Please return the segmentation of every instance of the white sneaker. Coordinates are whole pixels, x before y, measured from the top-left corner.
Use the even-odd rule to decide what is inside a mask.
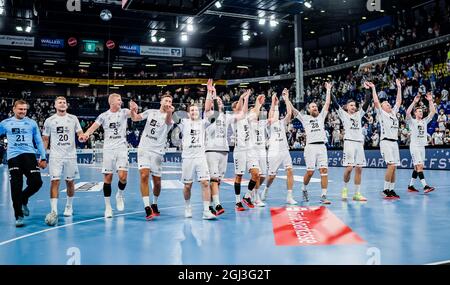
[[[105,212],[105,218],[112,218],[113,216],[113,212],[111,207],[106,207]]]
[[[203,219],[208,220],[216,219],[216,217],[212,212],[208,210],[209,211],[203,211]]]
[[[73,214],[73,210],[72,205],[66,205],[64,212],[64,214],[62,214],[66,217],[71,217]]]
[[[261,197],[261,201],[265,201],[267,198],[268,193],[268,189],[266,188],[264,188],[260,196]]]
[[[119,192],[117,192],[116,197],[116,206],[118,211],[123,211],[124,209],[124,199],[123,195]]]
[[[186,207],[185,210],[185,218],[192,218],[192,208],[190,207]]]
[[[259,199],[255,201],[255,205],[258,207],[264,207],[266,206],[266,202],[265,204],[261,199]]]
[[[292,198],[293,197],[288,196],[286,202],[287,204],[294,205],[299,203]]]

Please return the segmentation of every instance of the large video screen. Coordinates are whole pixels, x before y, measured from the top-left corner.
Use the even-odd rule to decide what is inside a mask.
[[[88,57],[101,58],[104,56],[104,45],[103,41],[98,40],[82,39],[80,42],[80,56]]]

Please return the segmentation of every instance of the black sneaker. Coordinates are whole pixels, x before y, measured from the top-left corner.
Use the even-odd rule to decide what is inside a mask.
[[[435,189],[435,188],[428,185],[427,184],[424,188],[424,193],[428,193],[434,191]]]
[[[392,198],[396,199],[400,199],[400,196],[396,194],[397,193],[393,190],[390,190],[390,195],[391,193]]]
[[[147,206],[146,208],[145,206],[146,218],[148,220],[150,220],[155,216],[151,208],[152,207]]]
[[[22,211],[24,216],[29,216],[30,214],[30,213],[29,209],[26,204],[23,204],[22,207]]]
[[[213,207],[214,206],[209,206],[209,209],[212,214],[216,216],[217,216],[217,213]]]
[[[154,214],[154,216],[160,216],[160,212],[159,212],[157,204],[153,204],[152,203],[151,208]]]
[[[218,204],[215,209],[217,213],[217,217],[218,216],[224,213],[225,212],[223,208],[220,204]]]
[[[236,211],[245,211],[245,209],[242,203],[240,202],[236,203],[236,207],[235,205]]]
[[[254,208],[254,206],[251,200],[251,198],[247,197],[249,198],[244,197],[243,200],[243,202],[248,206],[246,207],[253,208]]]
[[[414,186],[410,185],[412,186],[408,186],[408,192],[419,192],[419,190],[417,190]]]
[[[382,195],[384,196],[384,199],[390,199],[394,198],[391,193],[390,190],[386,189],[387,190],[382,191]]]

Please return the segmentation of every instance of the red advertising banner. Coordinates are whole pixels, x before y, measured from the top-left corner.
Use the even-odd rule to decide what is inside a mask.
[[[323,206],[319,207],[312,207],[291,206],[283,207],[271,208],[272,222],[276,245],[281,246],[298,246],[321,245],[340,245],[361,244],[366,242],[358,235],[354,232],[338,218],[327,208]]]

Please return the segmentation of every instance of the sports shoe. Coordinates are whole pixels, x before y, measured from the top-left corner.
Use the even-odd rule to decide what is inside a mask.
[[[417,190],[414,186],[410,185],[412,186],[408,186],[408,192],[419,192],[419,190]]]
[[[341,196],[343,201],[346,201],[348,197],[348,188],[344,187],[342,190],[342,196]]]
[[[145,209],[146,216],[146,220],[150,220],[155,216],[153,210],[152,212],[152,208],[148,206],[146,206]]]
[[[185,208],[185,218],[192,218],[192,208],[193,207],[189,206]]]
[[[381,195],[382,195],[384,199],[392,199],[394,198],[391,193],[389,189],[388,191],[387,189],[383,191],[382,190]]]
[[[124,198],[122,194],[118,191],[116,195],[116,206],[118,211],[123,211],[124,209]]]
[[[400,196],[396,194],[397,193],[393,190],[390,190],[390,192],[391,196],[395,199],[400,199]]]
[[[66,205],[64,212],[63,216],[64,215],[66,217],[71,217],[73,214],[73,209],[72,205]]]
[[[215,209],[217,214],[217,216],[218,216],[224,213],[225,212],[223,208],[219,203],[218,206],[217,204]]]
[[[253,208],[254,208],[254,204],[252,203],[251,198],[247,197],[248,198],[244,197],[242,201],[248,206],[246,207]]]
[[[214,214],[209,210],[207,211],[203,211],[203,219],[208,220],[216,219],[216,215]],[[211,206],[210,208],[212,208]]]
[[[18,227],[23,227],[25,225],[24,220],[24,218],[23,217],[19,217],[16,219],[15,226]]]
[[[286,203],[292,205],[298,204],[298,202],[291,197],[293,196],[288,195],[287,200],[286,198]]]
[[[264,188],[260,196],[261,200],[261,201],[265,201],[267,199],[268,193],[268,189],[266,188]]]
[[[241,202],[237,202],[235,207],[237,211],[245,211],[245,209],[242,203]]]
[[[112,218],[113,216],[113,212],[111,207],[109,206],[110,207],[106,207],[105,212],[104,214],[105,218]]]
[[[428,185],[427,184],[424,188],[424,193],[428,193],[434,191],[435,189],[435,188]]]
[[[157,204],[151,204],[151,209],[153,213],[154,216],[160,216],[160,212],[159,212]]]
[[[22,204],[22,211],[24,216],[29,216],[30,214],[29,208],[26,206],[28,205]]]
[[[308,192],[309,191],[306,190],[302,191],[303,197],[303,202],[309,202],[309,197]]]
[[[326,195],[321,195],[320,202],[321,204],[325,204],[327,205],[332,203],[327,199]]]
[[[353,196],[353,200],[356,201],[364,202],[367,201],[367,197],[366,199],[364,196],[363,197],[361,193],[357,193]]]
[[[266,202],[265,204],[261,199],[257,199],[254,204],[256,207],[264,207],[266,206]]]
[[[215,210],[213,206],[209,206],[209,210],[213,215],[217,216],[217,212]]]

